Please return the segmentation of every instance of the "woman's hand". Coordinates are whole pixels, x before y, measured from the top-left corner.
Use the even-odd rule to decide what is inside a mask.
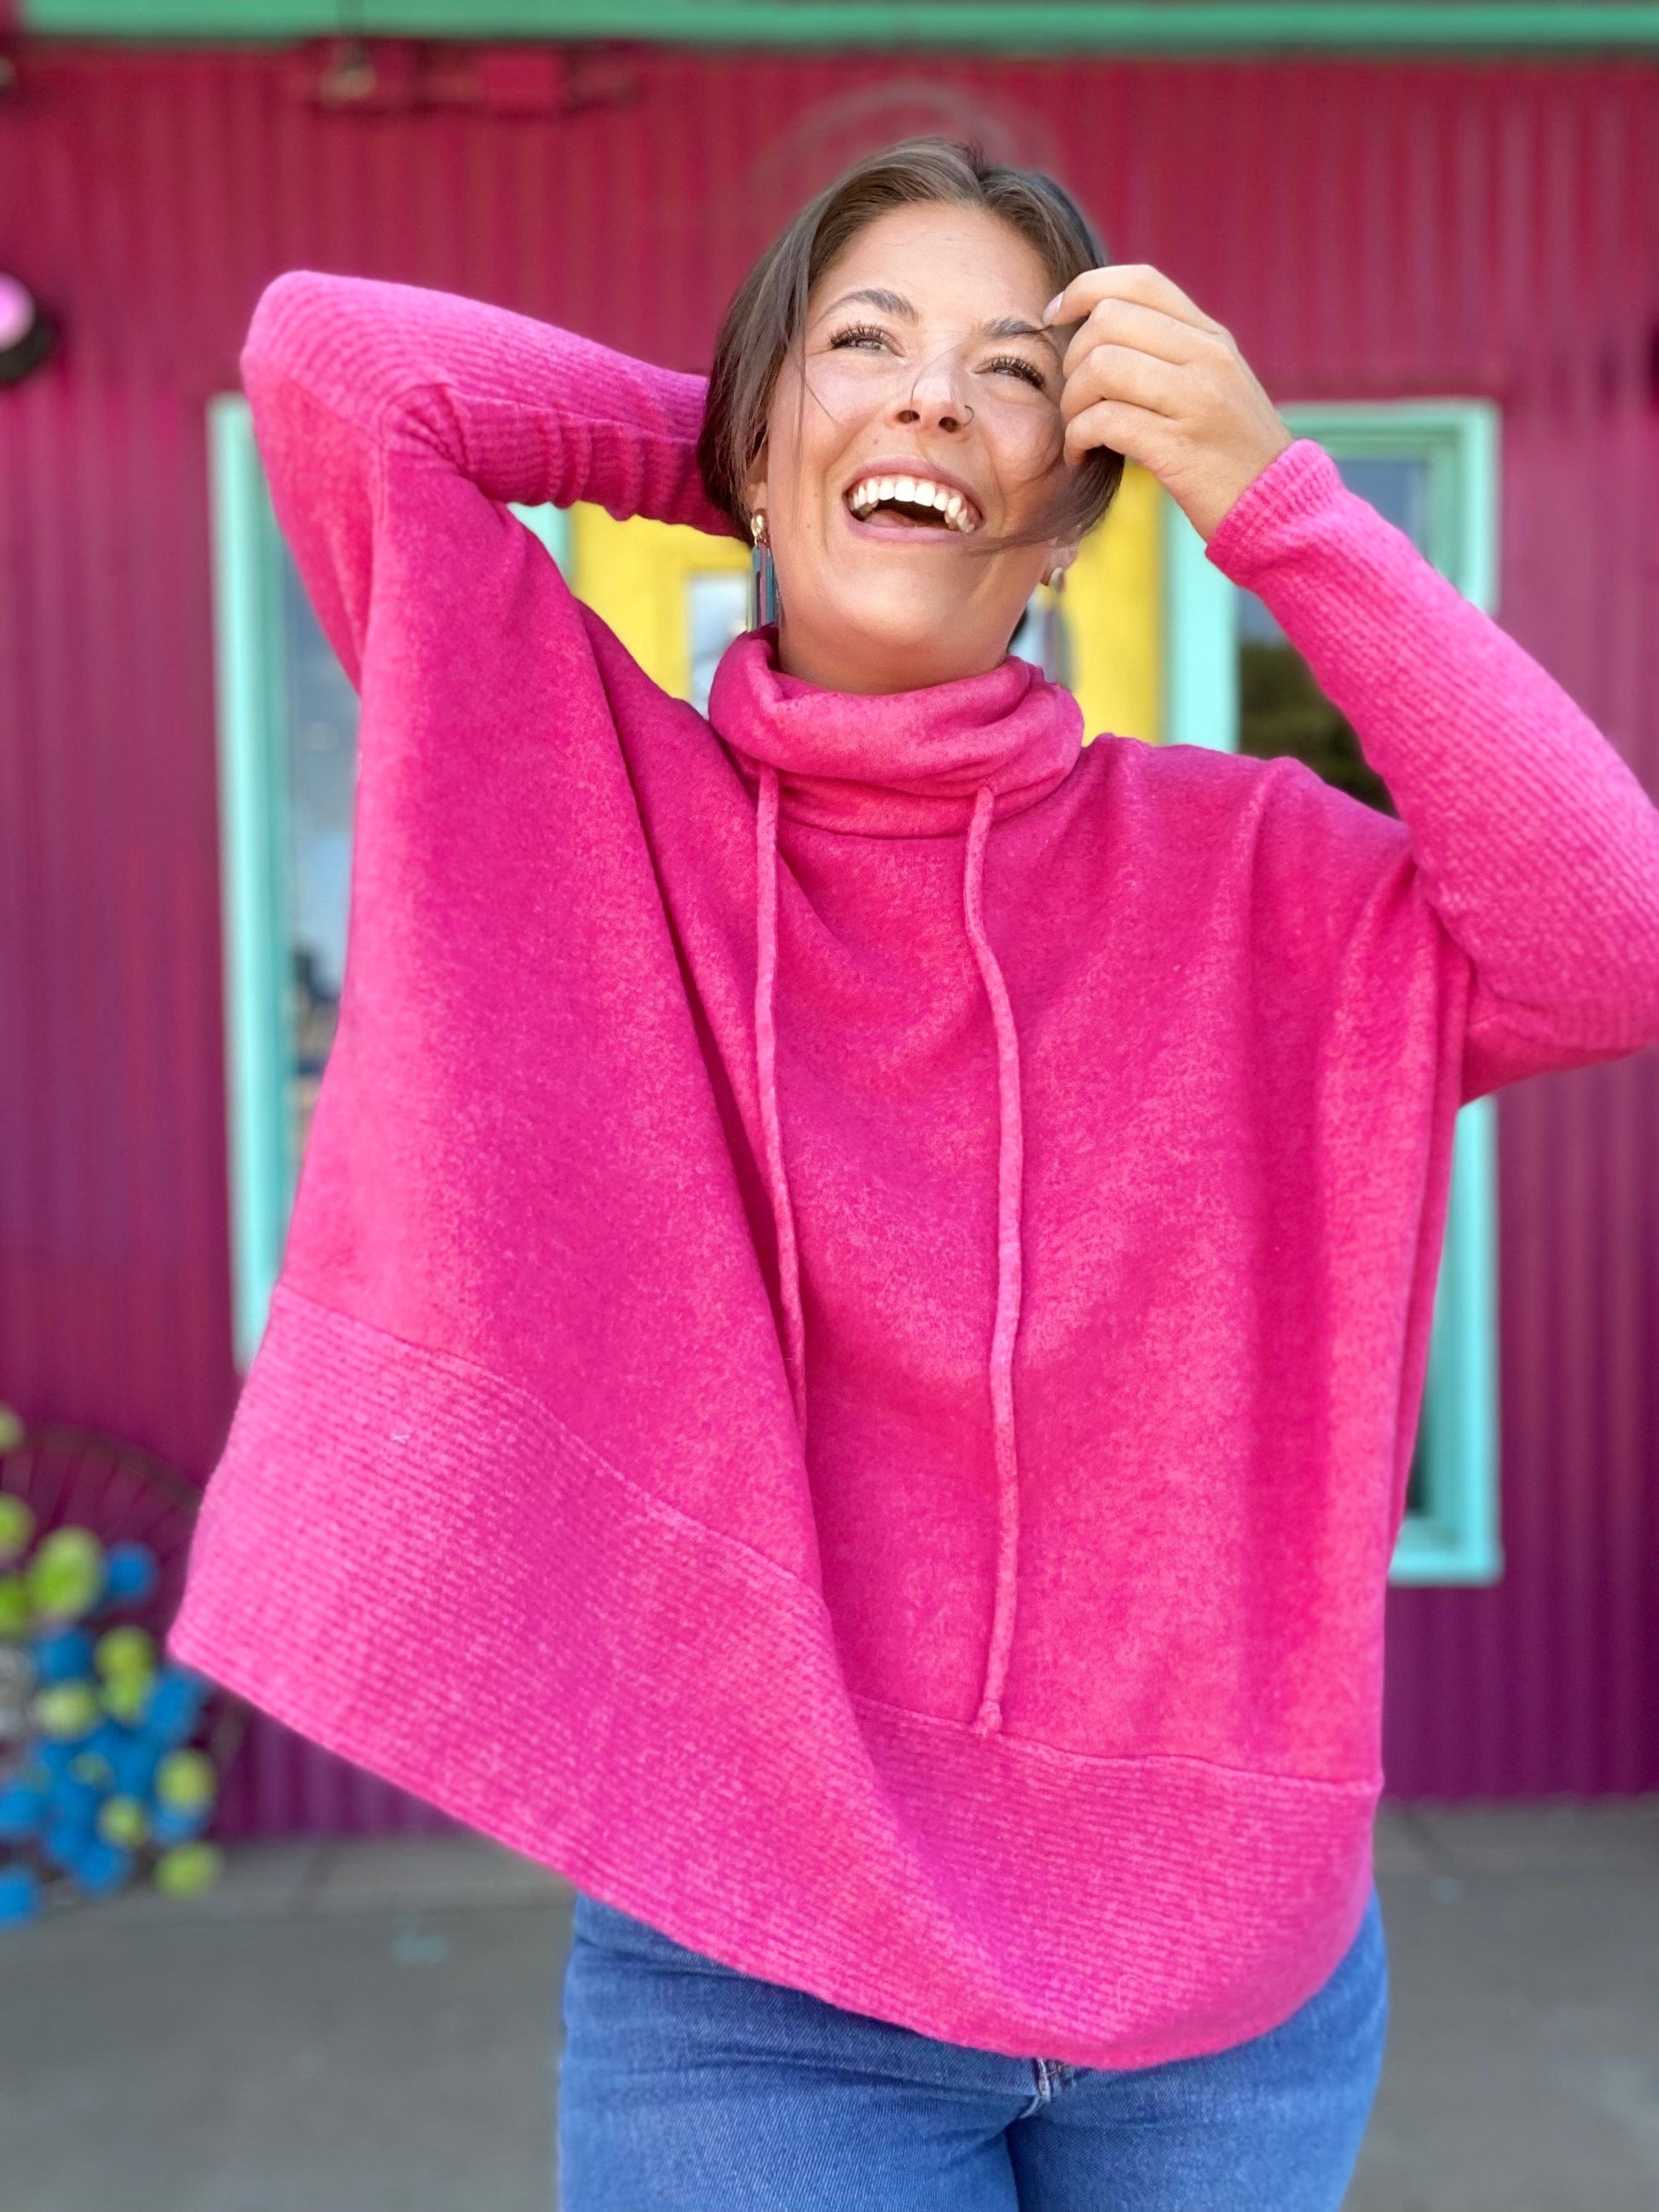
[[[1079,275],[1049,306],[1045,320],[1054,326],[1077,325],[1064,356],[1065,457],[1074,465],[1092,447],[1107,447],[1146,466],[1170,494],[1206,543],[1238,495],[1294,439],[1226,330],[1200,312],[1171,280],[1150,264],[1114,264]]]

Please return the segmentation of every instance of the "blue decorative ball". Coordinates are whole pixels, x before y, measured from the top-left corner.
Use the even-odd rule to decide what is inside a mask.
[[[168,1745],[185,1744],[196,1728],[210,1687],[205,1679],[185,1668],[169,1666],[160,1670],[143,1713],[144,1731]]]
[[[46,1812],[47,1799],[45,1790],[21,1778],[0,1788],[0,1841],[20,1842],[35,1833]]]
[[[77,1626],[53,1630],[34,1638],[30,1649],[38,1683],[45,1686],[89,1677],[93,1671],[93,1638]]]
[[[188,1809],[158,1804],[150,1808],[150,1829],[153,1838],[159,1844],[165,1846],[189,1841],[201,1834],[211,1816],[211,1808]]]
[[[107,1790],[70,1770],[54,1779],[48,1796],[49,1817],[53,1822],[62,1821],[89,1830]]]
[[[125,1541],[112,1545],[106,1556],[106,1579],[103,1597],[105,1606],[143,1603],[155,1593],[158,1577],[157,1559],[149,1547],[137,1541]]]
[[[90,1895],[100,1896],[115,1893],[131,1881],[134,1869],[134,1855],[130,1850],[94,1836],[84,1843],[68,1869],[79,1889]]]
[[[143,1799],[149,1796],[158,1765],[166,1750],[165,1745],[143,1731],[112,1726],[116,1740],[104,1747],[111,1770],[113,1787],[118,1794]]]
[[[54,1811],[46,1821],[40,1838],[40,1849],[49,1863],[67,1872],[72,1872],[85,1848],[93,1838],[89,1822],[66,1817]]]
[[[40,1908],[40,1892],[38,1876],[27,1867],[14,1865],[0,1869],[0,1926],[21,1924],[38,1917]]]

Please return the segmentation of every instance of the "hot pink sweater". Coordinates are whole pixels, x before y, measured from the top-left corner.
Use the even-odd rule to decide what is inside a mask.
[[[1368,811],[1295,763],[1081,734],[1076,706],[1025,664],[898,697],[832,695],[778,674],[765,633],[732,647],[705,720],[652,684],[501,503],[580,501],[717,530],[691,459],[703,386],[485,306],[391,285],[296,273],[264,295],[243,363],[279,514],[326,629],[362,694],[362,760],[346,994],[269,1325],[206,1500],[173,1651],[298,1729],[729,1965],[930,2034],[1004,2052],[1126,2067],[1212,2051],[1280,2021],[1332,1972],[1368,1895],[1386,1579],[1417,1422],[1458,1104],[1523,1075],[1623,1055],[1659,1038],[1659,816],[1611,748],[1548,676],[1298,440],[1235,503],[1208,556],[1263,598],[1361,735],[1403,818]]]

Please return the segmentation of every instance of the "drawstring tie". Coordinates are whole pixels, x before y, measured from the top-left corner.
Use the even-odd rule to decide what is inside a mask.
[[[1018,1584],[1019,1496],[1012,1372],[1022,1293],[1021,1233],[1023,1134],[1018,1036],[1006,982],[985,930],[982,900],[985,853],[994,809],[994,792],[988,783],[978,789],[967,837],[963,879],[964,922],[992,1014],[997,1054],[999,1112],[996,1302],[988,1370],[998,1491],[998,1535],[992,1625],[975,1733],[984,1736],[1001,1729],[1003,1693],[1012,1648]],[[755,1016],[757,1085],[765,1166],[776,1238],[786,1366],[801,1434],[805,1431],[805,1340],[799,1248],[781,1139],[776,1079],[775,983],[778,952],[777,831],[780,789],[775,769],[759,765],[757,822],[757,971]]]
[[[998,1544],[992,1626],[980,1705],[973,1726],[975,1734],[992,1735],[1002,1726],[1001,1698],[1012,1648],[1017,1589],[1019,1503],[1012,1369],[1022,1294],[1021,1213],[1023,1171],[1023,1134],[1018,1036],[1006,983],[985,930],[982,904],[984,860],[995,797],[988,784],[979,788],[967,842],[963,889],[966,926],[993,1017],[997,1053],[1000,1127],[997,1220],[998,1256],[996,1304],[988,1368],[998,1485]]]
[[[777,830],[780,789],[775,768],[760,765],[757,827],[757,970],[755,1018],[757,1085],[766,1173],[775,1231],[780,1292],[783,1312],[786,1365],[798,1423],[804,1441],[806,1419],[804,1327],[799,1261],[791,1196],[782,1150],[776,1081],[775,977],[777,961]]]

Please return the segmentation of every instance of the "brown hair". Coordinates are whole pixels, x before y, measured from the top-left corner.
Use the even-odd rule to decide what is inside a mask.
[[[871,222],[890,210],[922,204],[978,208],[1005,221],[1033,246],[1058,293],[1076,276],[1106,261],[1105,247],[1089,221],[1062,186],[1043,173],[988,162],[979,149],[941,137],[918,137],[860,161],[808,204],[757,261],[728,307],[717,342],[696,457],[707,494],[746,538],[750,528],[743,487],[766,439],[768,416],[776,381],[790,349],[802,342],[810,290],[844,248]],[[988,542],[985,549],[1086,532],[1103,517],[1121,483],[1125,462],[1121,453],[1097,447],[1072,470],[1049,512],[1028,531]]]

